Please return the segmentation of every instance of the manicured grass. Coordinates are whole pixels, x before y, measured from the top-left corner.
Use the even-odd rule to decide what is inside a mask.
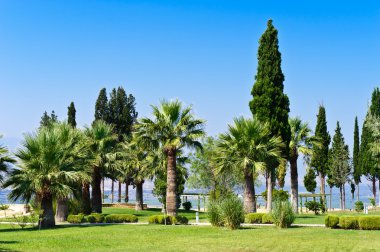
[[[380,231],[340,230],[321,228],[293,228],[282,230],[272,227],[261,227],[247,228],[233,231],[205,226],[172,226],[150,225],[118,225],[96,226],[82,226],[60,227],[48,230],[13,230],[9,225],[0,225],[0,251],[198,251],[320,251],[376,251],[380,246]]]
[[[114,208],[110,207],[112,208],[103,208],[103,213],[106,214],[132,214],[137,216],[139,220],[139,222],[148,222],[148,220],[149,216],[156,215],[162,215],[161,209],[157,208],[152,208],[145,210],[141,211],[137,211],[133,209],[121,208]],[[196,216],[196,212],[192,210],[191,211],[187,211],[180,209],[177,214],[185,216],[189,219],[190,222],[195,222]],[[206,222],[207,220],[207,214],[202,212],[199,212],[199,218],[200,222]]]

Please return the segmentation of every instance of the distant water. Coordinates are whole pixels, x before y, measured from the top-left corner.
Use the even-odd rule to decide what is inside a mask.
[[[156,206],[160,208],[161,204],[157,198],[153,195],[151,190],[144,190],[144,203],[145,203],[151,206]],[[372,193],[369,187],[365,184],[360,184],[360,200],[365,203],[369,203],[369,198],[372,198]],[[20,201],[14,202],[9,201],[7,197],[10,191],[8,190],[0,190],[0,204],[24,203]],[[350,190],[352,189],[347,184],[346,189],[346,208],[352,209],[354,203]],[[339,190],[337,188],[333,188],[332,205],[333,208],[340,208]],[[129,190],[129,202],[134,203],[135,201],[135,190],[130,185]],[[188,197],[188,200],[192,202],[193,209],[197,207],[197,197]],[[109,197],[105,199],[105,203],[111,203],[110,190],[106,190],[106,195]],[[256,188],[256,193],[260,193],[265,190],[264,186],[259,186],[261,187]],[[308,193],[303,186],[299,186],[299,193]],[[118,193],[115,189],[114,196],[114,202],[116,203],[118,199]],[[258,204],[265,205],[264,201],[260,196],[258,199]],[[125,194],[123,186],[122,195],[122,202],[124,202],[124,196]],[[201,208],[204,207],[202,198],[201,200]],[[291,188],[286,187],[283,189],[289,191]],[[329,193],[329,187],[326,188],[326,193]],[[188,189],[185,193],[189,193],[190,191]],[[318,188],[316,193],[320,192]],[[242,192],[237,192],[241,195],[242,195]],[[355,201],[356,199],[356,191],[355,193]],[[198,192],[196,191],[191,191],[192,192]]]

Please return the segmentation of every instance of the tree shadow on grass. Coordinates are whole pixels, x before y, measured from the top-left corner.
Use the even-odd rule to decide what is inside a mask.
[[[5,248],[1,245],[5,244],[3,245],[10,244],[16,244],[20,242],[16,241],[0,241],[0,251],[14,251],[16,252],[17,250],[6,248]]]

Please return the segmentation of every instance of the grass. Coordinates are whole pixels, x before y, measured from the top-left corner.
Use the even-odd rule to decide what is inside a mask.
[[[164,214],[162,213],[160,208],[152,208],[145,210],[141,211],[137,211],[133,209],[123,208],[114,208],[110,207],[112,208],[103,208],[103,213],[106,214],[131,214],[135,215],[139,218],[139,222],[148,222],[148,220],[149,216],[156,215],[160,215]],[[186,216],[189,220],[191,222],[195,222],[196,216],[196,212],[192,210],[188,211],[186,211],[181,209],[177,211],[179,215],[181,215]],[[207,220],[207,214],[202,212],[199,212],[199,218],[200,222],[206,222]]]
[[[293,228],[281,230],[273,227],[264,227],[246,228],[233,231],[205,226],[172,226],[150,225],[119,225],[97,226],[82,226],[60,227],[48,230],[14,229],[7,225],[0,225],[0,251],[198,251],[320,251],[376,251],[380,246],[379,231],[339,230],[320,228]]]
[[[296,219],[295,220],[294,224],[324,224],[325,217],[329,214],[338,215],[338,216],[347,215],[357,216],[361,216],[365,215],[362,213],[358,213],[354,211],[340,211],[338,212],[334,212],[317,215],[313,213],[303,214],[298,214]],[[372,211],[367,215],[364,216],[373,215],[380,215],[380,211]]]

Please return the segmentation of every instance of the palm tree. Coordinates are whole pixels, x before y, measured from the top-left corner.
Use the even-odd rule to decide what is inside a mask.
[[[8,197],[13,200],[19,199],[28,202],[33,198],[37,199],[42,209],[40,225],[42,228],[51,227],[55,225],[53,206],[53,199],[66,197],[73,193],[74,188],[72,185],[91,179],[83,170],[78,160],[82,160],[83,146],[79,143],[83,140],[79,132],[65,123],[51,125],[53,127],[44,127],[33,134],[26,134],[22,148],[17,151],[16,156],[20,161],[20,168],[13,169],[3,187],[13,187]]]
[[[229,125],[229,131],[220,135],[217,142],[216,157],[216,162],[219,172],[232,173],[238,174],[244,181],[244,205],[245,211],[249,213],[256,211],[256,204],[254,182],[254,178],[257,171],[264,170],[266,167],[266,162],[269,158],[281,161],[281,148],[284,146],[280,137],[271,137],[267,124],[262,123],[255,119],[246,119],[242,117],[234,118],[234,125]]]
[[[191,107],[184,108],[181,102],[177,100],[168,102],[168,101],[163,100],[159,106],[152,106],[153,112],[153,119],[145,118],[140,119],[136,126],[135,139],[143,144],[141,146],[157,148],[163,151],[167,159],[167,183],[166,206],[168,215],[175,216],[177,213],[176,201],[177,195],[176,185],[177,169],[177,152],[185,147],[190,148],[201,148],[201,144],[198,140],[205,135],[204,128],[204,121],[199,119],[194,118]]]
[[[117,149],[117,144],[118,140],[117,136],[113,132],[113,127],[103,121],[99,120],[94,122],[91,128],[86,128],[85,132],[90,150],[93,155],[93,158],[91,163],[92,169],[92,176],[91,185],[92,189],[91,194],[91,207],[93,212],[102,213],[102,203],[101,182],[102,178],[107,170],[111,170],[114,169],[111,156]],[[88,188],[88,184],[86,187]]]
[[[302,153],[307,160],[312,154],[312,145],[319,145],[319,143],[315,137],[311,136],[311,131],[307,123],[302,122],[300,118],[290,118],[289,122],[291,129],[291,140],[289,144],[289,148],[290,152],[289,156],[290,166],[291,188],[291,199],[293,211],[298,214],[298,173],[297,162],[299,154]]]
[[[7,174],[9,171],[9,165],[12,164],[13,164],[17,161],[9,155],[8,149],[0,145],[0,183],[3,183],[4,179],[4,174]],[[0,134],[0,138],[2,137]]]

